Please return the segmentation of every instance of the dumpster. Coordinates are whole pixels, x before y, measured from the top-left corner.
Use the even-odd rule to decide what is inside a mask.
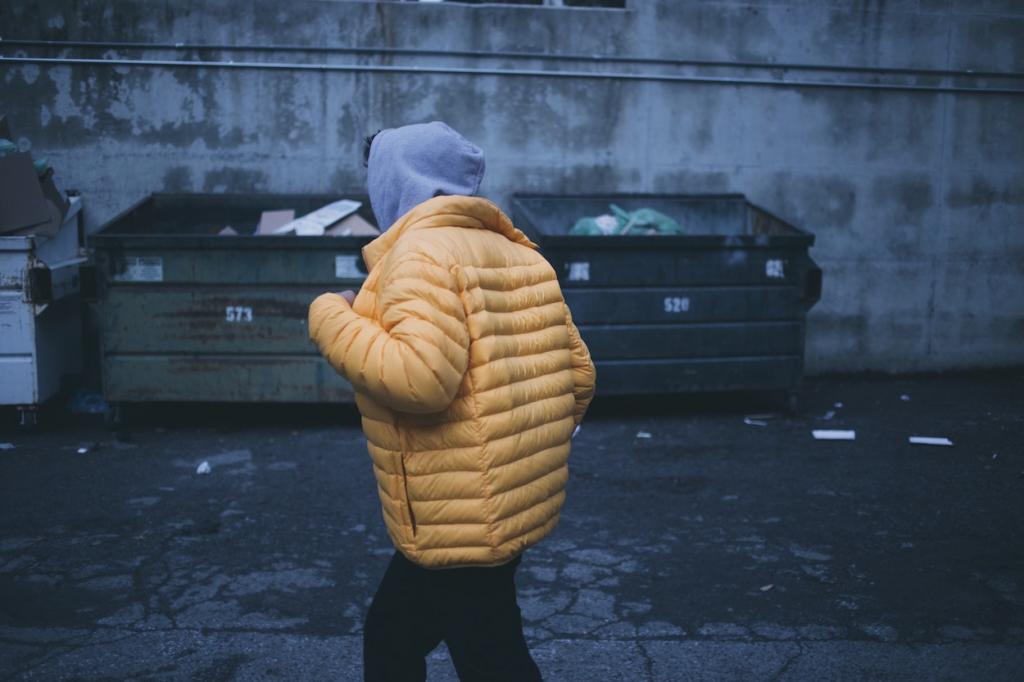
[[[784,390],[794,410],[803,367],[806,313],[821,296],[821,271],[807,255],[815,237],[782,221],[739,195],[516,195],[512,201],[513,222],[537,242],[558,273],[564,294],[598,369],[600,394],[625,394],[749,390]],[[570,235],[569,231],[579,218],[610,213],[610,203],[629,211],[650,207],[678,221],[683,235]]]
[[[332,195],[152,194],[107,224],[88,239],[95,261],[95,305],[99,328],[103,391],[116,421],[124,404],[149,401],[270,402],[353,402],[352,387],[322,361],[307,337],[307,305],[322,292],[359,288],[366,274],[360,251],[372,236],[256,236],[253,232],[264,210],[294,209],[298,217],[343,196],[363,201],[358,215],[375,224],[368,200],[356,194]],[[238,235],[217,234],[230,226]]]
[[[0,363],[2,367],[0,386],[0,405],[17,406],[21,426],[32,426],[36,423],[38,406],[57,393],[63,379],[81,371],[82,317],[80,290],[80,269],[86,261],[82,245],[81,196],[71,195],[63,223],[52,238],[37,234],[0,237]]]

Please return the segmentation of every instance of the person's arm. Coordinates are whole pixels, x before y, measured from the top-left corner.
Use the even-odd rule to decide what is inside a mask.
[[[413,413],[438,413],[450,405],[458,391],[468,366],[469,336],[463,307],[455,278],[450,271],[425,258],[409,254],[393,270],[382,277],[379,296],[383,315],[381,323],[357,314],[345,299],[336,294],[323,294],[311,304],[309,312],[310,337],[333,368],[345,377],[357,390],[370,396],[376,401],[397,411]]]
[[[590,356],[589,351],[572,319],[571,312],[566,304],[565,307],[566,322],[569,333],[573,377],[574,381],[574,394],[576,402],[575,415],[575,423],[579,425],[593,397],[596,383],[596,371]]]

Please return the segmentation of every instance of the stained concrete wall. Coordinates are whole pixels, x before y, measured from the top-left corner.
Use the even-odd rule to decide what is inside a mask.
[[[766,0],[762,2],[631,0],[626,11],[360,2],[122,2],[10,0],[0,12],[0,49],[5,57],[172,59],[549,70],[719,77],[730,82],[623,80],[576,77],[276,70],[252,68],[1,62],[4,108],[35,151],[52,159],[63,185],[83,190],[94,226],[151,191],[220,191],[333,192],[360,186],[364,177],[359,154],[362,135],[381,127],[433,119],[446,120],[486,150],[489,170],[483,191],[503,205],[514,191],[740,192],[818,237],[812,254],[825,271],[825,294],[809,318],[807,359],[809,371],[909,371],[1011,365],[1024,361],[1024,95],[950,91],[952,87],[1023,90],[1024,4],[1010,0]],[[313,47],[354,46],[545,53],[536,59],[318,52]],[[593,63],[558,59],[571,53],[723,61],[732,65]],[[11,43],[11,39],[136,42],[150,46],[48,46]],[[934,88],[922,90],[787,86],[782,80]],[[291,45],[306,49],[265,52],[252,47]]]

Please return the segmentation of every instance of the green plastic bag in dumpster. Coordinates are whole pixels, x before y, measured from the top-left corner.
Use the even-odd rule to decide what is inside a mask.
[[[673,219],[653,209],[643,208],[630,212],[614,204],[609,205],[614,215],[580,218],[570,230],[570,235],[595,235],[599,236],[616,235],[649,235],[654,234],[677,235],[684,232],[680,225]]]

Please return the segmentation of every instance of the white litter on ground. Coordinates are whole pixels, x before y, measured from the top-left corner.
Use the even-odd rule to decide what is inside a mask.
[[[841,402],[835,402],[834,405],[835,408],[840,409],[844,407],[844,404]]]
[[[575,438],[580,431],[581,429],[581,425],[577,425],[574,430],[572,434],[571,438]]]
[[[754,426],[758,426],[762,427],[767,426],[767,422],[760,419],[756,419],[751,417],[744,417],[743,422],[747,425]]]
[[[909,402],[911,398],[910,397],[910,396],[906,394],[902,394],[900,397],[900,400],[905,402]]]
[[[0,450],[11,450],[15,449],[14,443],[4,442],[0,444]]]
[[[769,591],[774,588],[774,584],[766,584],[766,585],[759,587],[760,591],[765,592]]]
[[[818,440],[855,440],[856,434],[854,430],[812,430],[813,437]]]
[[[826,420],[830,420],[834,418],[836,414],[837,413],[833,410],[829,410],[823,415],[823,419]]]
[[[641,439],[649,439],[653,436],[648,432],[644,431],[640,431],[636,433],[636,438]]]
[[[212,468],[208,461],[204,461],[199,464],[195,472],[200,475],[211,474]]]
[[[933,437],[911,436],[908,441],[912,444],[942,446],[953,446],[953,442],[949,439],[944,437]]]

